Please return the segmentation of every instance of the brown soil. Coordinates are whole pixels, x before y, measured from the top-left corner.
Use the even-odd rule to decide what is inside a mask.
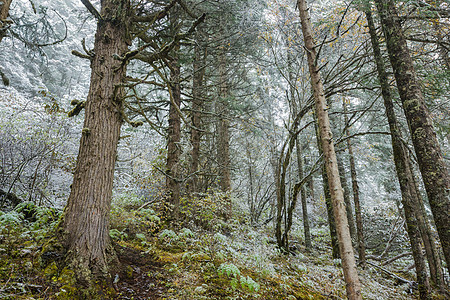
[[[119,274],[115,275],[116,283],[114,286],[118,293],[118,299],[132,299],[136,300],[145,299],[162,299],[166,289],[163,280],[158,280],[163,278],[165,271],[152,255],[147,254],[143,254],[139,251],[131,248],[125,248],[120,246],[116,246],[116,250],[121,266]]]

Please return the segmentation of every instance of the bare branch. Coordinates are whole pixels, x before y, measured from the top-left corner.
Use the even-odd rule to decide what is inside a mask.
[[[95,18],[99,20],[103,20],[103,19],[100,14],[97,10],[92,4],[89,0],[81,0],[81,1],[88,10]]]

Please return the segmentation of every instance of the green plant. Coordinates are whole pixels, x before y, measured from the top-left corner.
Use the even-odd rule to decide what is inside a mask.
[[[21,224],[23,220],[23,215],[16,211],[11,211],[7,213],[2,213],[0,216],[0,226],[3,228],[10,229],[8,228],[15,227]]]
[[[128,238],[128,237],[127,233],[120,231],[116,229],[111,229],[109,232],[110,237],[115,240],[119,240],[123,241],[124,239]]]
[[[166,229],[159,234],[159,238],[166,241],[170,241],[177,240],[178,238],[177,234],[172,230]]]
[[[143,246],[147,246],[149,243],[148,244],[147,239],[145,235],[141,233],[137,233],[135,236],[137,240],[138,239],[139,240],[141,245]]]
[[[233,265],[235,264],[222,263],[218,268],[217,273],[218,271],[219,276],[227,275],[227,277],[231,277],[232,275],[235,279],[236,278],[240,275],[240,271],[237,266]]]
[[[259,283],[255,282],[251,277],[247,276],[241,276],[240,279],[240,283],[242,288],[252,293],[255,292],[259,292],[257,291],[261,288],[260,287]]]
[[[230,285],[233,290],[237,289],[239,285],[244,290],[251,293],[258,292],[260,288],[260,284],[254,281],[251,277],[242,275],[238,267],[231,263],[222,263],[217,270],[219,276],[226,276],[231,279],[230,281]]]
[[[193,238],[195,236],[193,232],[190,229],[186,228],[182,228],[180,231],[179,235],[177,235],[181,238]]]

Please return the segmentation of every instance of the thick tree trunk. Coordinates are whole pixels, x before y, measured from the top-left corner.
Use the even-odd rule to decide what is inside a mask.
[[[355,211],[357,231],[358,250],[359,258],[359,263],[362,268],[365,268],[366,263],[365,252],[365,244],[363,227],[362,214],[360,202],[359,197],[359,188],[357,178],[356,167],[353,152],[352,146],[350,137],[347,140],[347,147],[349,154],[350,166],[352,185],[354,205],[355,205]],[[346,107],[345,98],[343,105],[344,111],[345,121],[346,127],[348,124],[348,118],[346,113],[347,111]],[[348,127],[346,130],[346,136],[351,136]]]
[[[428,109],[425,102],[410,54],[394,2],[390,0],[375,0],[377,5],[386,39],[389,56],[393,69],[403,107],[408,123],[414,147],[434,218],[449,271],[450,271],[450,231],[447,226],[450,222],[450,201],[449,197],[450,183],[447,167],[444,161]]]
[[[101,14],[104,18],[98,22],[94,46],[95,55],[92,60],[91,65],[92,70],[90,88],[85,107],[85,119],[71,192],[59,228],[61,242],[67,251],[71,264],[80,280],[88,280],[93,275],[108,275],[108,268],[110,240],[109,235],[109,216],[112,192],[114,169],[120,130],[122,122],[124,89],[120,86],[126,74],[126,62],[122,63],[114,58],[117,55],[124,56],[128,49],[129,41],[127,34],[127,23],[130,3],[126,0],[103,0],[101,8]]]
[[[355,299],[362,299],[361,290],[350,234],[347,221],[343,196],[343,192],[340,181],[335,151],[331,135],[330,125],[322,80],[318,69],[315,63],[316,57],[316,50],[312,34],[312,28],[310,18],[305,0],[298,0],[298,5],[303,35],[307,52],[308,63],[311,77],[311,84],[313,89],[316,106],[316,110],[324,156],[324,162],[326,166],[337,231],[344,276],[346,283],[347,297],[352,300]]]
[[[421,298],[425,299],[428,294],[428,285],[425,264],[420,245],[421,243],[419,235],[419,217],[422,217],[421,221],[424,223],[422,212],[418,207],[418,197],[421,197],[417,192],[414,176],[412,172],[410,159],[408,151],[403,143],[400,129],[395,115],[388,77],[386,71],[379,44],[378,38],[370,9],[366,8],[365,12],[371,38],[372,45],[384,102],[387,117],[391,133],[394,161],[402,195],[402,202],[404,209],[408,233],[412,249]],[[430,268],[430,272],[436,274],[436,264],[433,258],[429,263]],[[428,254],[431,250],[431,245],[429,245],[429,238],[422,235],[426,246]]]
[[[2,0],[0,3],[0,43],[5,36],[6,36],[7,29],[10,24],[7,21],[7,19],[9,15],[9,11],[12,0]]]
[[[199,45],[195,45],[194,50],[193,75],[192,99],[191,114],[191,121],[192,125],[190,138],[192,147],[190,172],[192,177],[188,185],[190,193],[194,193],[199,192],[199,186],[197,171],[198,173],[200,154],[201,128],[202,97],[203,91],[203,79],[205,71],[205,55],[202,55],[202,50]],[[199,40],[199,34],[197,31],[197,40]]]

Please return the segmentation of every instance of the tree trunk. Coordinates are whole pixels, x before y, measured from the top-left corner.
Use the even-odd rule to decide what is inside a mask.
[[[445,285],[441,261],[437,247],[437,242],[435,238],[431,229],[431,225],[428,219],[424,204],[423,199],[418,186],[416,178],[415,173],[410,157],[408,156],[410,171],[411,176],[414,183],[414,186],[412,190],[413,195],[413,203],[414,209],[419,226],[420,231],[426,254],[429,266],[432,284],[443,292],[446,287]]]
[[[302,212],[303,221],[303,225],[305,241],[305,247],[307,251],[310,251],[312,247],[310,230],[309,219],[307,208],[307,201],[306,190],[303,184],[300,191],[301,200]],[[302,151],[301,147],[302,147],[299,142],[299,141],[298,137],[296,142],[297,158],[298,171],[299,175],[299,180],[303,180],[302,179],[304,175],[303,170],[303,162]]]
[[[229,132],[228,108],[227,97],[229,96],[228,91],[228,86],[226,70],[226,60],[225,53],[220,53],[220,67],[219,65],[220,76],[219,99],[216,106],[216,112],[219,116],[218,125],[218,144],[217,142],[218,150],[219,178],[220,189],[224,192],[230,191],[231,186],[230,164],[229,151],[229,143],[230,139]]]
[[[178,60],[175,56],[170,62],[170,95],[171,101],[169,109],[168,145],[167,146],[168,151],[166,165],[166,185],[170,194],[170,201],[173,206],[173,212],[175,217],[177,216],[180,203],[179,161],[181,149],[179,144],[181,139],[181,118],[179,114],[179,110],[181,103],[180,74],[180,67],[178,64]]]
[[[196,44],[194,48],[193,77],[192,97],[191,116],[191,121],[192,125],[191,132],[191,143],[192,147],[190,171],[192,178],[188,184],[189,190],[192,193],[199,192],[198,185],[198,175],[197,175],[199,164],[201,133],[201,116],[202,106],[203,84],[203,79],[205,71],[205,55],[202,55],[202,50],[199,45]],[[199,34],[197,31],[197,44],[199,41]]]
[[[2,0],[0,3],[0,44],[2,40],[6,35],[7,29],[9,25],[10,24],[6,21],[9,15],[9,11],[12,0]]]
[[[332,254],[333,259],[340,259],[338,236],[337,238],[336,224],[333,211],[333,208],[329,186],[327,173],[325,164],[323,164],[321,169],[321,173],[324,197],[325,202],[327,211],[328,225],[329,225]],[[314,114],[315,121],[314,126],[315,124],[315,129],[318,149],[320,156],[323,156],[323,150],[321,142],[321,138],[316,114]]]
[[[313,89],[316,106],[316,112],[318,120],[321,140],[324,156],[324,162],[326,166],[330,191],[335,219],[344,276],[346,283],[347,297],[352,300],[355,299],[362,299],[360,285],[347,220],[343,196],[343,192],[340,181],[335,151],[332,139],[329,119],[327,111],[326,102],[322,80],[317,65],[315,64],[316,56],[316,50],[312,34],[312,28],[310,18],[305,0],[298,0],[298,5],[303,35],[307,52],[308,64],[311,77],[311,84]]]
[[[338,154],[338,159],[337,159],[340,178],[344,193],[344,199],[346,210],[349,227],[351,238],[352,236],[352,241],[357,239],[356,235],[356,231],[354,219],[352,210],[352,206],[350,196],[350,191],[347,182],[346,174],[344,166],[341,158]]]
[[[359,189],[357,179],[356,167],[353,152],[352,146],[350,137],[347,141],[347,148],[349,153],[350,167],[352,183],[353,197],[355,208],[356,224],[357,228],[359,263],[362,268],[365,268],[366,263],[365,252],[365,244],[362,218],[362,214],[359,197]],[[346,112],[347,112],[345,98],[343,103],[345,123],[348,127],[348,119]],[[349,136],[351,135],[347,126],[346,131],[346,135]]]
[[[91,276],[109,276],[108,268],[110,244],[109,231],[109,219],[113,182],[114,169],[120,130],[122,122],[124,89],[120,86],[126,75],[126,62],[117,61],[114,57],[118,55],[124,56],[130,43],[127,33],[127,23],[129,16],[129,0],[103,0],[101,7],[101,14],[104,18],[98,22],[94,45],[95,55],[91,62],[91,77],[90,88],[85,107],[85,118],[76,166],[70,195],[59,228],[61,242],[67,252],[71,267],[77,270],[78,279],[89,284]]]
[[[293,68],[294,60],[290,49],[287,50],[288,74],[289,81],[290,101],[288,98],[292,111],[293,119],[297,118],[298,109],[301,105],[300,98],[297,104],[295,94],[296,90],[295,85],[297,79],[293,72]],[[305,239],[305,247],[307,251],[311,250],[311,242],[310,229],[307,209],[307,205],[306,190],[303,184],[300,188],[300,192],[302,211],[303,224]],[[302,147],[300,139],[297,134],[296,139],[296,145],[297,163],[299,180],[302,180],[304,175],[303,170],[303,162]],[[289,47],[289,40],[287,44],[288,49]]]
[[[9,15],[10,3],[11,5],[12,0],[1,0],[0,3],[0,44],[2,40],[6,35],[7,31],[7,30],[10,24],[6,21]],[[3,72],[0,67],[0,76],[4,85],[7,86],[9,85],[9,80],[8,78]]]
[[[444,161],[428,109],[426,105],[409,51],[395,5],[392,0],[375,0],[379,12],[386,41],[389,55],[403,107],[408,123],[419,166],[427,193],[446,261],[448,270],[450,271],[450,231],[447,226],[450,222],[450,202],[449,198],[450,184],[447,167]]]
[[[415,184],[414,174],[412,172],[410,158],[407,150],[403,143],[400,129],[395,115],[389,82],[381,52],[377,35],[371,12],[368,7],[365,11],[375,59],[377,67],[379,81],[380,81],[386,114],[390,129],[394,160],[398,179],[402,195],[402,202],[404,209],[408,233],[415,263],[417,277],[421,298],[426,299],[428,292],[428,284],[425,264],[420,245],[419,226],[417,215],[421,215],[422,211],[417,211],[417,204],[415,208],[413,203],[418,202],[417,197],[421,196],[417,192]],[[430,272],[435,272],[435,264],[430,260]]]
[[[340,259],[339,241],[337,233],[336,224],[331,196],[328,177],[326,168],[325,163],[322,167],[322,171],[321,173],[322,177],[323,185],[324,198],[326,203],[327,214],[330,232],[331,245],[332,249],[332,255],[333,259]],[[321,149],[319,153],[324,154]],[[318,136],[320,137],[320,133]]]

